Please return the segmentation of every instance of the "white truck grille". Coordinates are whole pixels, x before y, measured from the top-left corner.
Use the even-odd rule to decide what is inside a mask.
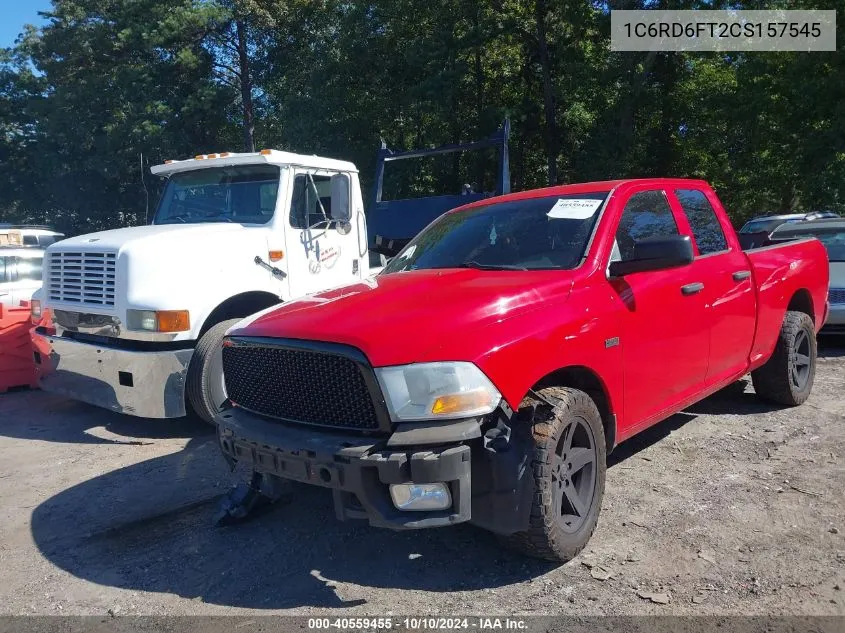
[[[116,252],[55,251],[49,253],[48,276],[48,296],[51,301],[65,302],[96,306],[114,306],[116,261]]]

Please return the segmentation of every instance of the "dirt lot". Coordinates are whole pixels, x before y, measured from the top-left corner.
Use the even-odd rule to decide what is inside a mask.
[[[801,409],[776,410],[758,402],[749,383],[728,389],[625,444],[612,455],[600,524],[584,555],[560,567],[522,559],[501,549],[493,537],[471,526],[410,533],[378,531],[363,524],[335,522],[328,491],[297,486],[295,504],[277,508],[247,524],[220,529],[210,525],[219,497],[232,482],[209,429],[201,426],[124,417],[44,393],[32,392],[0,395],[0,564],[4,573],[0,596],[5,614],[226,614],[247,612],[365,614],[643,614],[845,614],[845,347],[823,346],[813,396]],[[639,594],[664,594],[671,602],[661,605]]]

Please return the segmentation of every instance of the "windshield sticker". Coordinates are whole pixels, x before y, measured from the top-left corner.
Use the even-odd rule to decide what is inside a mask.
[[[595,199],[559,199],[547,214],[548,218],[565,219],[587,219],[593,216],[604,201]]]

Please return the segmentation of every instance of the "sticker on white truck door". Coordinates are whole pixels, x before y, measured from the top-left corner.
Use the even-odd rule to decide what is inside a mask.
[[[319,260],[322,266],[328,269],[332,269],[339,259],[341,250],[340,245],[328,247],[319,253]]]
[[[604,201],[596,199],[559,199],[547,214],[548,218],[563,219],[586,219],[592,217]]]

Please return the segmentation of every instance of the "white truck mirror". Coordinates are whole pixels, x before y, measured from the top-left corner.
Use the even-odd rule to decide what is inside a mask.
[[[349,177],[345,174],[336,174],[331,177],[331,213],[332,219],[341,223],[348,223],[351,219]]]

